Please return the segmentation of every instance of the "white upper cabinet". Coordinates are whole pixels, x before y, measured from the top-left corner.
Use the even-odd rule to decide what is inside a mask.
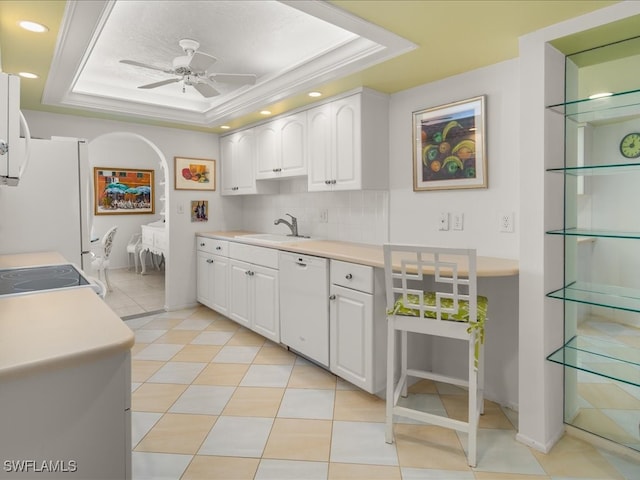
[[[307,139],[309,164],[308,171],[308,191],[325,191],[371,189],[383,189],[388,187],[388,96],[365,90],[363,92],[333,101],[311,109],[307,113]]]
[[[262,125],[255,128],[256,142],[256,179],[262,179],[280,178],[307,175],[306,112],[300,112]]]
[[[257,183],[255,176],[255,129],[248,129],[220,138],[221,150],[221,168],[222,184],[221,189],[223,195],[237,195],[263,193],[271,193],[275,192],[274,186],[266,184]]]

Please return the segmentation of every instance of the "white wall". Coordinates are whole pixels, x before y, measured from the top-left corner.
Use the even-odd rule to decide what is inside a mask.
[[[390,241],[398,243],[417,243],[444,246],[476,248],[479,255],[518,259],[519,253],[519,187],[518,183],[519,115],[518,89],[519,65],[516,59],[494,65],[421,86],[392,95],[390,99],[390,171]],[[486,151],[488,162],[488,188],[427,191],[413,192],[412,112],[474,97],[485,94]],[[516,409],[518,405],[518,316],[518,276],[500,278],[479,280],[479,293],[488,297],[490,301],[485,350],[486,354],[486,397]],[[465,377],[466,353],[464,343],[438,340],[431,343],[431,360],[435,370]],[[464,214],[464,230],[438,231],[440,212],[460,212]],[[511,233],[500,233],[498,227],[499,212],[515,212],[515,231]]]
[[[34,137],[67,136],[86,138],[89,142],[99,136],[114,132],[128,132],[141,135],[156,145],[166,158],[168,163],[168,175],[170,184],[166,219],[170,227],[170,253],[167,259],[167,282],[166,305],[170,310],[195,305],[196,278],[195,257],[195,233],[201,231],[236,229],[242,227],[242,202],[239,198],[220,197],[219,188],[214,192],[174,190],[174,157],[178,156],[215,159],[219,159],[218,135],[192,131],[142,125],[137,124],[33,111],[23,111]],[[192,223],[189,214],[190,200],[209,200],[209,221]],[[219,160],[216,164],[218,179],[220,174]],[[181,205],[184,213],[176,213]]]

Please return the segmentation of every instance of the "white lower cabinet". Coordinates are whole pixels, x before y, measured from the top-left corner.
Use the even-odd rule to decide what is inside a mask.
[[[330,310],[330,370],[338,376],[371,393],[377,393],[384,389],[386,376],[386,324],[383,271],[372,267],[331,260]]]
[[[279,292],[279,273],[277,267],[277,250],[232,243],[230,247],[229,276],[229,306],[228,315],[231,319],[265,337],[277,343],[280,343],[280,316],[278,296]],[[267,265],[259,265],[260,262]]]
[[[196,295],[197,301],[215,310],[224,315],[228,315],[228,294],[229,260],[227,256],[228,246],[228,242],[201,237],[197,237],[197,258],[196,262],[197,276],[197,287]]]

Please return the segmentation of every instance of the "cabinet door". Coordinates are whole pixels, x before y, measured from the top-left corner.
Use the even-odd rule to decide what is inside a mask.
[[[373,340],[373,295],[335,285],[331,285],[330,315],[330,370],[337,375],[367,391],[372,392],[373,388],[373,360],[372,356]]]
[[[259,266],[255,265],[251,265],[251,286],[254,303],[252,325],[253,330],[265,337],[277,343],[280,343],[280,332],[279,303],[278,294],[279,290],[278,281],[278,271],[274,269]]]
[[[307,174],[306,122],[307,116],[305,111],[300,113],[286,117],[280,121],[280,167],[280,176],[301,176]]]
[[[256,163],[256,179],[262,179],[273,178],[277,176],[277,169],[280,168],[279,150],[280,134],[280,127],[278,122],[270,122],[255,129]]]
[[[307,112],[307,144],[308,166],[308,191],[322,191],[331,190],[331,184],[327,183],[331,180],[331,156],[332,152],[331,141],[331,104],[327,104],[311,109]]]
[[[210,304],[209,306],[220,313],[226,315],[228,314],[228,304],[229,288],[228,284],[229,274],[229,258],[218,256],[213,256],[213,262],[210,266]]]
[[[233,160],[233,183],[236,188],[235,192],[240,194],[255,193],[256,189],[254,168],[255,154],[254,134],[253,130],[238,132],[238,139],[234,149]]]
[[[361,122],[360,95],[355,95],[331,103],[333,125],[332,130],[333,146],[332,165],[334,185],[332,190],[352,190],[361,188]]]
[[[197,301],[207,306],[211,307],[211,290],[212,292],[210,280],[213,261],[212,256],[205,252],[197,251],[197,264],[196,262],[197,278],[196,293]]]
[[[237,138],[234,134],[229,136],[223,137],[220,140],[221,168],[221,188],[222,194],[235,194],[233,178],[234,149]]]
[[[229,262],[229,283],[230,287],[229,296],[229,317],[244,326],[250,328],[251,309],[250,284],[250,264],[232,259]]]

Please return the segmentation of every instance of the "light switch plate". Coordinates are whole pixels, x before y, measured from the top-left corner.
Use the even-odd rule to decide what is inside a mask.
[[[452,214],[452,229],[454,230],[458,230],[460,231],[464,229],[464,214],[460,212],[455,212],[453,213]]]
[[[443,231],[448,231],[449,229],[449,213],[447,212],[441,212],[439,218],[438,230]]]

